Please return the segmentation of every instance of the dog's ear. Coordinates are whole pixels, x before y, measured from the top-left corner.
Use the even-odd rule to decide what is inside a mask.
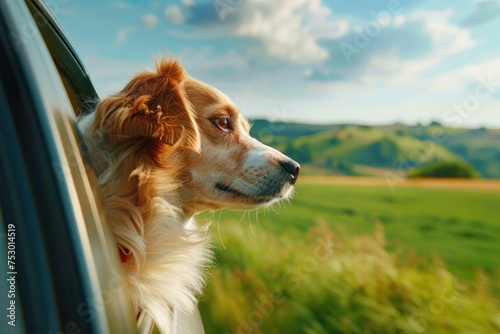
[[[156,72],[141,72],[130,81],[120,93],[105,99],[99,104],[96,110],[94,122],[94,129],[103,131],[109,140],[116,143],[133,138],[151,138],[172,146],[176,145],[194,151],[200,151],[200,141],[198,129],[195,120],[195,115],[183,89],[183,81],[185,74],[181,65],[177,61],[162,59],[156,61]]]

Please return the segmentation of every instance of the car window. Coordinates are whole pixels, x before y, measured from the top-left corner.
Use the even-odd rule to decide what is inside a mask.
[[[24,332],[104,333],[134,333],[136,326],[131,303],[117,281],[120,267],[114,241],[105,223],[104,210],[100,210],[98,189],[90,168],[83,161],[81,151],[81,142],[76,131],[74,111],[92,92],[92,87],[81,74],[83,70],[70,66],[77,64],[74,60],[65,62],[60,60],[71,59],[71,48],[46,45],[36,30],[47,23],[40,17],[48,17],[38,1],[30,1],[31,15],[23,2],[0,2],[0,88],[5,106],[1,106],[0,121],[0,205],[3,223],[8,227],[14,225],[16,232],[16,292],[21,300],[16,311],[19,328],[23,331],[22,322],[26,327]],[[82,93],[74,96],[70,106],[67,87]],[[63,72],[66,77],[66,84],[62,83]],[[32,33],[28,37],[24,30],[28,30]]]
[[[38,18],[37,23],[39,29],[52,58],[74,110],[75,114],[79,115],[83,110],[92,109],[99,97],[87,73],[83,64],[78,57],[63,29],[52,16],[46,14],[50,12],[44,1],[27,1],[28,7],[33,16]]]

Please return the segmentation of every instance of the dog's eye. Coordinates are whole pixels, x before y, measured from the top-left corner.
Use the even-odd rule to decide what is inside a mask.
[[[218,128],[222,130],[232,130],[231,126],[230,125],[229,119],[225,117],[217,117],[219,118],[215,118],[211,119],[212,124]]]

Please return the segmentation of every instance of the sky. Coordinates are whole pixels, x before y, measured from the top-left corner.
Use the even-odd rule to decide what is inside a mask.
[[[500,127],[500,0],[272,0],[188,0],[166,1],[144,0],[46,0],[63,27],[83,61],[101,97],[118,92],[137,71],[153,68],[154,58],[164,55],[178,59],[190,75],[220,89],[232,99],[247,118],[263,117],[273,121],[280,120],[321,124],[332,123],[389,124],[398,122],[408,124],[427,124],[433,120],[452,127]]]

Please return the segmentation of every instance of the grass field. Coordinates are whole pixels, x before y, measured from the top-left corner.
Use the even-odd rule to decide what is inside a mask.
[[[414,253],[429,258],[436,254],[445,262],[452,273],[462,278],[471,278],[477,268],[482,268],[491,274],[500,267],[500,190],[498,183],[487,181],[492,185],[489,189],[483,182],[465,181],[436,181],[437,187],[448,188],[450,184],[461,182],[466,190],[430,188],[430,181],[420,181],[424,188],[415,188],[410,185],[397,187],[394,191],[373,179],[365,179],[355,185],[346,185],[351,178],[326,178],[311,178],[297,185],[297,191],[290,203],[279,205],[270,210],[253,211],[248,213],[224,211],[205,215],[204,219],[211,219],[214,223],[214,238],[216,242],[228,224],[249,224],[254,230],[275,235],[295,235],[299,238],[320,220],[324,221],[334,230],[344,230],[352,235],[373,233],[377,222],[382,223],[389,249],[406,254]],[[331,179],[343,185],[333,185]],[[250,234],[248,238],[258,238]],[[359,183],[370,185],[363,186]]]
[[[464,180],[461,186],[444,181],[441,185],[428,181],[415,185],[407,184],[392,189],[378,181],[350,182],[346,179],[318,178],[305,178],[297,186],[296,194],[290,203],[279,205],[270,210],[245,213],[224,211],[198,217],[198,221],[213,220],[213,242],[217,245],[218,265],[212,269],[205,302],[201,306],[207,333],[460,333],[456,329],[466,328],[463,333],[494,333],[500,330],[500,308],[497,297],[500,290],[500,187],[497,183],[471,185]],[[314,253],[318,238],[329,234],[342,245],[349,245],[341,256],[333,256],[327,267],[317,262],[313,272],[301,278],[301,288],[296,291],[281,287],[290,265],[295,270],[306,267],[304,258]],[[249,316],[260,295],[271,296],[276,289],[287,296],[288,306],[279,308],[273,303],[272,316],[267,316],[253,327]],[[459,304],[436,314],[429,308],[443,293],[442,289],[456,279],[459,284],[451,290],[461,297]]]

